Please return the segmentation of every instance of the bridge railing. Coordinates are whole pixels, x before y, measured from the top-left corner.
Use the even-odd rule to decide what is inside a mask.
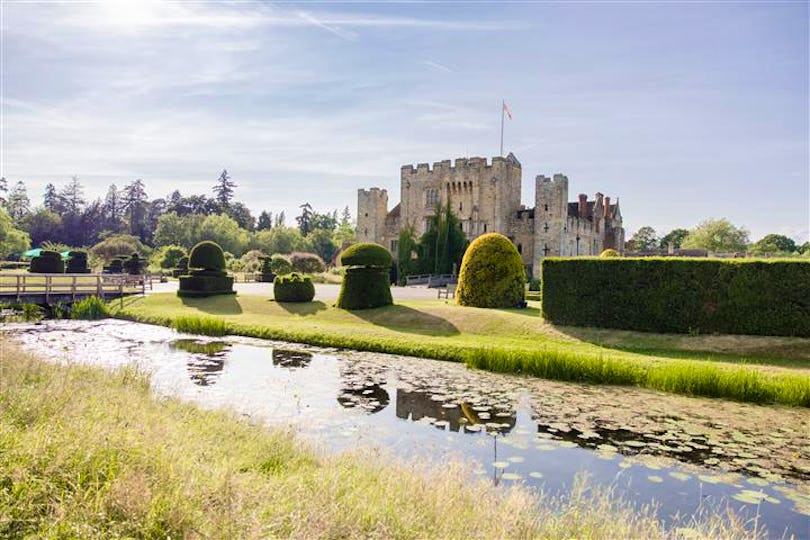
[[[151,277],[144,275],[114,274],[38,274],[26,273],[12,274],[0,274],[0,298],[14,297],[18,302],[25,295],[44,295],[46,303],[51,295],[71,296],[74,301],[77,297],[90,296],[98,296],[102,298],[109,296],[122,296],[125,292],[129,293],[138,291],[145,294],[147,285],[151,288]]]

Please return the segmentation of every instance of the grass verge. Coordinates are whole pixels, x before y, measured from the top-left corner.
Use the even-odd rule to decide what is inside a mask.
[[[702,515],[666,530],[648,508],[635,510],[607,490],[594,489],[579,480],[567,497],[549,497],[532,493],[519,486],[498,490],[483,481],[465,481],[472,476],[459,464],[425,472],[416,466],[384,464],[361,452],[328,458],[315,455],[288,432],[254,426],[223,412],[205,411],[172,399],[157,399],[150,394],[148,377],[130,368],[109,373],[99,368],[48,364],[21,352],[14,344],[0,342],[0,538],[100,538],[247,538],[270,537],[332,538],[426,538],[643,537],[738,538],[765,534],[731,514]]]
[[[148,323],[172,326],[180,330],[215,335],[231,334],[462,362],[474,368],[517,373],[559,380],[604,384],[633,385],[681,394],[810,408],[810,361],[790,360],[787,365],[800,367],[770,366],[767,358],[760,359],[761,364],[747,364],[748,358],[690,351],[687,359],[661,351],[653,355],[602,347],[567,336],[546,325],[529,310],[486,310],[454,306],[432,301],[415,302],[355,312],[336,309],[319,302],[298,305],[277,303],[261,297],[246,296],[181,300],[170,294],[158,294],[140,298],[127,298],[123,308],[113,307],[114,316]],[[810,345],[810,340],[800,340],[794,342]]]

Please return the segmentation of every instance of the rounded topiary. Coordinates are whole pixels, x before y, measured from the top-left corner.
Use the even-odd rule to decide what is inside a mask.
[[[285,275],[291,273],[293,270],[292,264],[290,262],[286,257],[280,254],[274,254],[270,259],[269,265],[271,272],[277,275]]]
[[[290,262],[294,271],[302,273],[307,273],[311,274],[324,272],[326,268],[323,259],[318,255],[314,253],[294,252],[289,255]]]
[[[390,268],[392,261],[391,254],[383,247],[378,244],[372,243],[358,243],[350,246],[340,254],[340,264],[343,266],[368,266]]]
[[[619,252],[613,249],[609,248],[604,250],[600,253],[599,257],[604,257],[608,258],[615,257],[620,257],[620,256]]]
[[[487,308],[515,307],[524,302],[525,290],[525,271],[520,254],[510,240],[499,233],[489,233],[479,237],[472,242],[465,253],[462,261],[456,293],[457,303],[460,305]]]
[[[200,297],[229,294],[235,294],[233,287],[234,278],[225,272],[225,257],[222,248],[216,243],[209,241],[203,241],[194,246],[190,253],[188,265],[190,269],[189,275],[183,275],[179,277],[179,288],[177,294],[182,297]]]
[[[65,265],[60,253],[58,252],[47,250],[42,250],[38,256],[33,258],[30,262],[29,271],[31,273],[65,273]]]
[[[298,273],[293,273],[286,275],[277,277],[274,282],[274,297],[277,302],[310,302],[314,298],[315,292],[314,286],[310,277],[302,275]]]
[[[194,269],[201,269],[211,271],[224,272],[226,268],[226,262],[223,250],[219,245],[212,241],[201,241],[194,246],[191,251],[189,256],[188,267]]]
[[[81,251],[70,251],[68,254],[68,258],[66,266],[66,273],[88,273],[91,271],[88,267],[87,259],[88,257],[87,252]]]
[[[390,273],[392,258],[389,252],[383,247],[377,244],[367,243],[353,244],[343,252],[340,257],[341,264],[348,267],[345,272],[338,298],[336,302],[337,307],[351,310],[373,308],[394,304],[390,289]]]
[[[122,264],[123,268],[128,274],[135,275],[141,274],[145,266],[145,260],[141,259],[139,253],[132,253],[129,259],[124,260]]]

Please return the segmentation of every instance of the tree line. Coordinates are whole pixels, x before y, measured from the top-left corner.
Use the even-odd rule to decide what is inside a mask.
[[[726,219],[711,219],[702,222],[692,229],[677,228],[661,236],[657,232],[653,227],[647,226],[641,227],[625,244],[626,250],[636,252],[665,251],[671,247],[675,249],[701,249],[713,253],[751,253],[756,255],[783,256],[810,255],[810,241],[799,244],[791,238],[781,234],[769,234],[755,242],[750,242],[750,233],[743,227],[735,226]]]
[[[309,202],[301,205],[301,215],[296,217],[297,226],[287,226],[285,214],[262,211],[256,219],[245,204],[235,199],[236,183],[225,169],[213,184],[210,194],[183,194],[177,189],[164,198],[149,198],[144,180],[136,179],[119,188],[116,184],[110,185],[104,197],[87,200],[81,180],[75,175],[60,188],[51,183],[47,184],[41,205],[32,204],[23,181],[12,184],[0,177],[0,206],[4,211],[0,221],[0,256],[6,257],[10,254],[46,244],[77,248],[89,248],[104,243],[113,246],[123,242],[146,250],[172,245],[190,248],[198,241],[206,239],[218,242],[225,251],[238,258],[251,249],[260,250],[270,254],[303,251],[316,253],[328,262],[340,248],[354,241],[354,224],[347,206],[339,215],[337,210],[321,213],[314,211]]]

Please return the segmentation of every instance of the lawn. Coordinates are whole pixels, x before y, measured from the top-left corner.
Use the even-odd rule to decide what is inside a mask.
[[[228,333],[363,350],[385,352],[464,362],[470,366],[497,371],[517,372],[548,378],[599,383],[638,385],[677,393],[810,407],[810,339],[745,336],[675,336],[591,329],[557,328],[542,322],[537,302],[526,309],[490,310],[458,306],[438,300],[404,301],[396,305],[371,310],[345,311],[319,301],[302,304],[280,304],[261,296],[225,296],[197,299],[182,299],[170,293],[128,299],[111,307],[115,316],[204,333]]]

